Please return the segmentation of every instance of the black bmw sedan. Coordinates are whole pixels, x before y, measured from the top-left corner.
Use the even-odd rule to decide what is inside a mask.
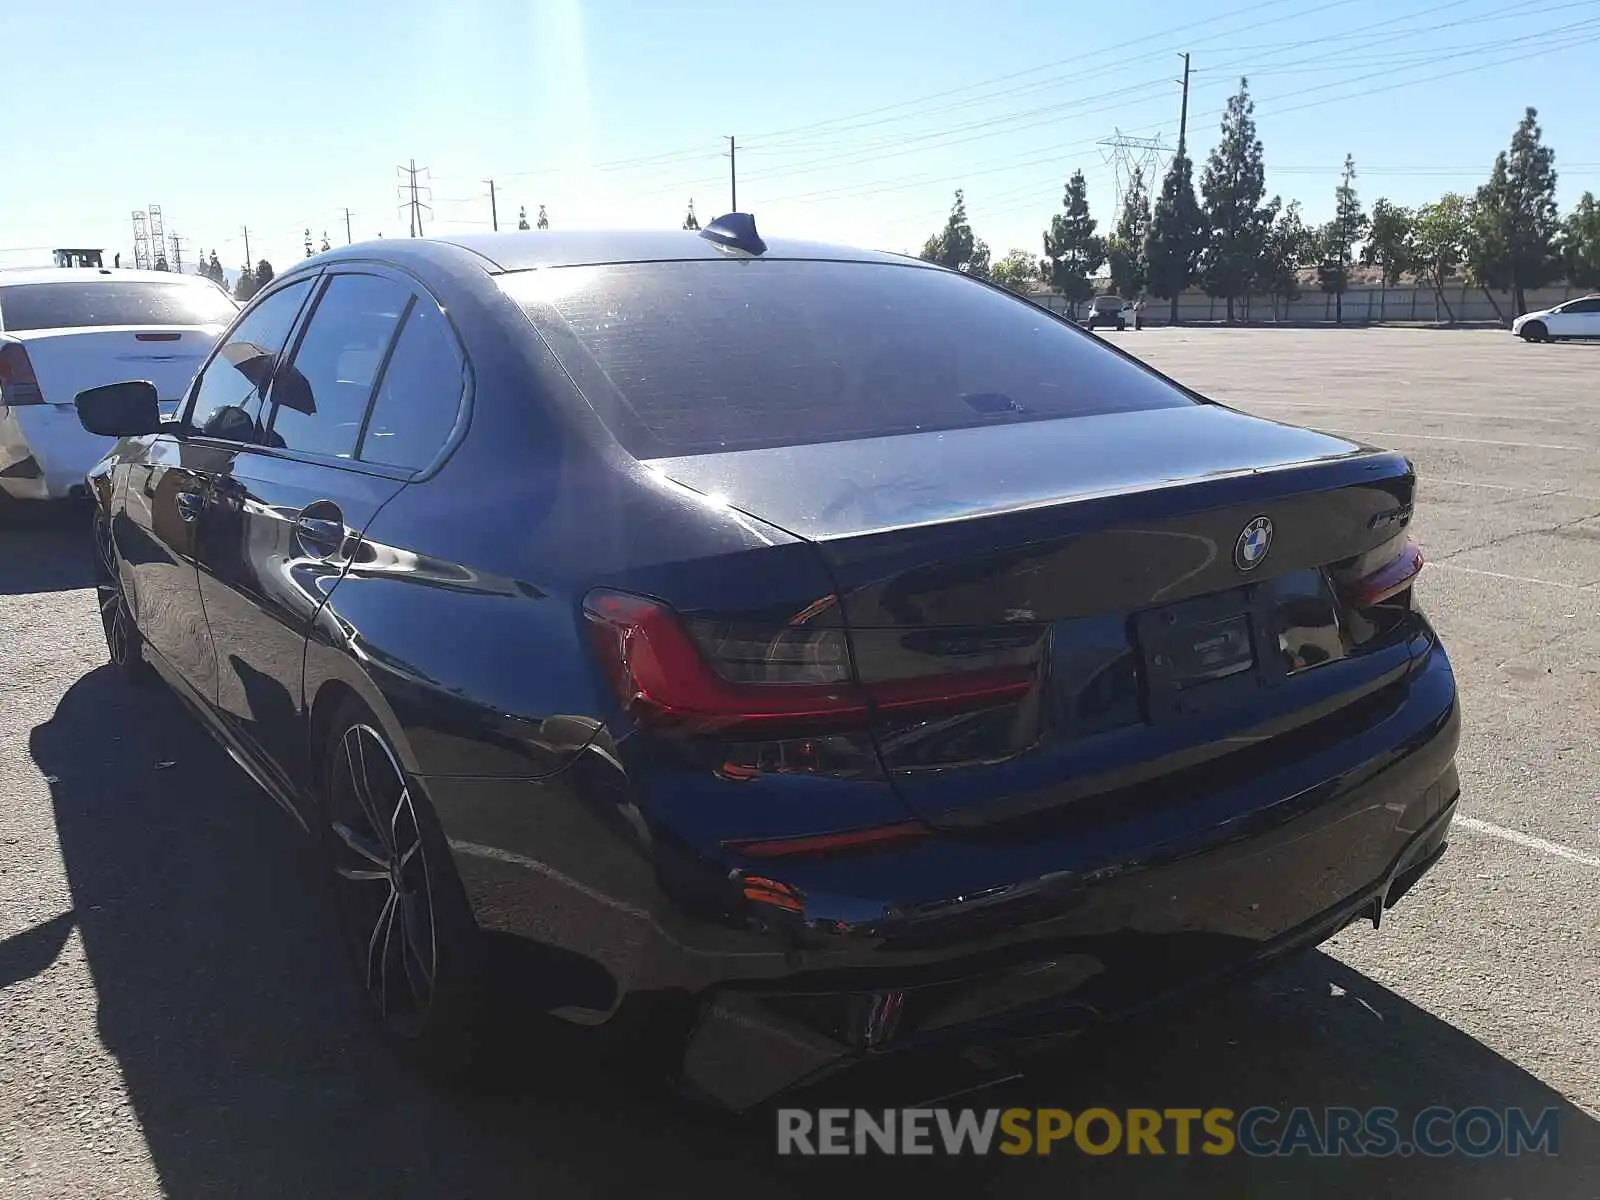
[[[1320,942],[1356,919],[1378,920],[1440,856],[1457,802],[1457,690],[1447,656],[1412,597],[1421,557],[1408,534],[1416,476],[1403,456],[1241,413],[1197,395],[1057,316],[986,283],[899,256],[761,239],[750,217],[734,213],[698,234],[515,234],[363,244],[307,259],[243,309],[167,422],[148,383],[115,384],[77,397],[86,427],[123,438],[92,474],[100,604],[112,663],[133,681],[157,675],[183,697],[240,765],[315,839],[370,1011],[397,1048],[447,1073],[493,1053],[491,946],[535,946],[551,966],[519,1010],[642,1035],[687,1088],[740,1109],[853,1063],[941,1043],[1008,1043],[1080,1029]]]

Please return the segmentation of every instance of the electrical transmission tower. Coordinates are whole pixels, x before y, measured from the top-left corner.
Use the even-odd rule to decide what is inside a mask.
[[[396,167],[397,173],[406,180],[397,187],[402,200],[398,210],[409,213],[411,237],[423,236],[423,213],[432,214],[431,205],[426,201],[431,201],[431,188],[418,182],[419,175],[427,175],[428,167],[417,168],[413,158],[408,166]]]
[[[152,204],[148,206],[150,244],[153,257],[151,266],[158,268],[167,262],[166,236],[164,232],[162,211],[160,205]]]
[[[182,262],[181,240],[177,232],[173,232],[170,236],[171,255],[170,264],[173,272],[181,274],[183,269]]]
[[[1159,135],[1153,138],[1130,137],[1117,129],[1112,137],[1099,141],[1105,161],[1113,168],[1116,195],[1114,212],[1119,217],[1136,171],[1141,175],[1147,194],[1159,189],[1161,174],[1175,150],[1161,142]]]
[[[137,270],[149,270],[152,265],[146,213],[143,211],[134,211],[132,215],[134,234],[134,265]]]

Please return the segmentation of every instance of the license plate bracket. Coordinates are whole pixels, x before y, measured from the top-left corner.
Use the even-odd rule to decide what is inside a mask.
[[[1200,715],[1233,706],[1284,679],[1283,658],[1279,650],[1274,610],[1267,587],[1255,585],[1143,612],[1135,618],[1135,634],[1143,668],[1149,719],[1158,722]]]

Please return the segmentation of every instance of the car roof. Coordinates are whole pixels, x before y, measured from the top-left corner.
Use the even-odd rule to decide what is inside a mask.
[[[13,268],[0,270],[0,288],[10,286],[61,283],[125,282],[129,281],[196,284],[211,284],[212,281],[201,276],[150,270],[84,267],[39,267],[35,268]]]
[[[316,256],[316,261],[377,257],[400,263],[429,261],[438,257],[441,247],[456,247],[478,255],[492,272],[511,272],[545,267],[726,258],[733,253],[693,231],[576,230],[572,231],[524,231],[409,239],[383,239],[340,248]],[[768,238],[761,258],[873,262],[930,266],[907,255],[797,240]]]

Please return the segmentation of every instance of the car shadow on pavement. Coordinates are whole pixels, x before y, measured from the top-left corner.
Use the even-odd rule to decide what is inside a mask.
[[[0,596],[19,595],[93,587],[95,583],[90,508],[87,504],[56,502],[47,504],[0,502]]]
[[[1559,1155],[1510,1159],[1252,1160],[1236,1156],[1092,1157],[1060,1146],[1050,1158],[862,1161],[778,1159],[771,1121],[713,1115],[529,1020],[524,1037],[508,1038],[503,1075],[517,1081],[497,1094],[455,1094],[427,1085],[397,1065],[361,1017],[302,833],[246,779],[163,687],[137,688],[103,667],[79,680],[29,740],[33,759],[51,782],[60,845],[97,998],[100,1036],[117,1060],[166,1194],[173,1197],[456,1197],[722,1194],[738,1187],[774,1197],[932,1186],[940,1194],[1027,1196],[1099,1195],[1336,1196],[1414,1193],[1473,1197],[1594,1195],[1600,1172],[1600,1124],[1491,1049],[1329,957],[1311,953],[1265,977],[1159,1019],[1144,1019],[1031,1061],[1025,1077],[952,1103],[988,1106],[1113,1107],[1390,1106],[1411,1114],[1431,1104],[1560,1109]],[[17,964],[48,960],[60,929],[38,930],[12,956]],[[893,1102],[915,1103],[936,1094],[909,1084]]]

